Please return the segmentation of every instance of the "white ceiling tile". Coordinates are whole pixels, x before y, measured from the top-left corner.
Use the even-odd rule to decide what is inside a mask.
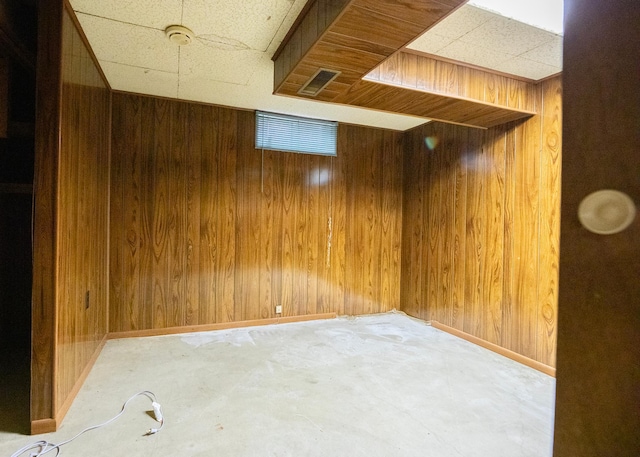
[[[170,42],[162,31],[83,14],[78,14],[78,18],[98,60],[111,62],[168,72],[178,72],[178,46]]]
[[[74,11],[133,24],[143,25],[147,27],[151,27],[163,30],[169,25],[176,24],[180,24],[182,13],[182,0],[137,0],[133,1],[129,0],[125,1],[121,0],[69,0]]]
[[[100,64],[103,71],[112,88],[116,90],[166,97],[176,98],[178,94],[178,74],[165,72],[126,65],[110,62],[101,61]]]
[[[495,14],[473,6],[465,5],[457,10],[452,14],[448,16],[430,29],[427,33],[433,33],[442,36],[456,39],[470,32],[496,16]]]
[[[242,85],[246,85],[255,71],[257,62],[261,59],[264,53],[252,50],[221,50],[198,41],[188,46],[180,47],[180,74],[185,76],[204,77],[210,80]]]
[[[477,45],[479,42],[485,48],[489,48],[501,53],[517,56],[537,47],[548,41],[555,35],[550,32],[510,19],[499,16],[495,17],[461,37],[460,40],[471,45]]]
[[[191,29],[200,38],[216,41],[224,40],[235,43],[243,48],[257,50],[265,52],[277,33],[292,7],[293,2],[289,0],[246,0],[230,4],[228,0],[184,0],[183,19],[183,25]]]
[[[556,35],[549,41],[527,52],[520,55],[520,57],[530,60],[557,67],[562,67],[563,45],[563,37]]]
[[[269,58],[261,59],[250,85],[246,86],[208,80],[204,77],[180,76],[178,98],[182,99],[252,110],[257,109],[281,113],[298,115],[321,119],[325,119],[354,124],[399,130],[405,130],[418,126],[430,120],[425,118],[376,111],[341,105],[318,102],[311,102],[296,98],[273,95],[273,64]]]
[[[552,66],[530,60],[520,57],[513,57],[513,58],[495,65],[494,70],[527,78],[534,80],[537,80],[551,76],[561,72],[562,71],[561,67]]]
[[[406,47],[408,48],[421,51],[427,53],[432,54],[436,53],[451,43],[454,39],[436,34],[437,33],[426,33]]]
[[[478,66],[490,68],[512,58],[514,56],[496,51],[495,49],[481,47],[477,45],[472,46],[459,40],[457,40],[441,50],[437,54],[440,56]]]

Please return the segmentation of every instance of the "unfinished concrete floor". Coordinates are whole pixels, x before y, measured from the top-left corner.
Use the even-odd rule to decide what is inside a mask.
[[[0,431],[0,455],[8,456],[29,442],[44,439],[60,443],[88,426],[103,422],[119,412],[124,401],[140,390],[154,391],[166,417],[165,428],[155,435],[142,436],[146,430],[157,425],[147,413],[151,408],[149,399],[140,396],[131,402],[124,415],[110,426],[89,432],[61,449],[63,457],[138,456],[386,456],[542,457],[551,456],[555,379],[399,313],[168,336],[108,341],[57,433],[33,437]]]

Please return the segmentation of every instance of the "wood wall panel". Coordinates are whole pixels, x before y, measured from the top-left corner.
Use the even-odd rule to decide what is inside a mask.
[[[402,133],[383,130],[340,125],[337,158],[254,150],[254,113],[116,93],[113,102],[113,163],[111,222],[111,277],[110,332],[119,332],[273,318],[276,305],[283,304],[283,316],[299,316],[333,312],[355,314],[389,311],[400,306],[400,273],[402,210]]]
[[[36,117],[35,134],[33,252],[32,317],[31,392],[31,423],[55,418],[55,382],[56,308],[56,226],[58,157],[60,153],[60,121],[62,42],[62,4],[54,2],[39,2],[38,45],[38,54],[36,76],[36,101],[38,108]]]
[[[110,92],[82,39],[71,16],[61,2],[40,2],[37,84],[36,144],[34,190],[35,194],[33,263],[31,416],[32,432],[53,431],[62,419],[100,349],[107,332],[108,272],[108,247]]]
[[[108,262],[109,188],[110,92],[104,82],[69,14],[66,10],[63,15],[60,150],[58,161],[57,212],[57,289],[56,300],[58,321],[56,339],[55,415],[63,416],[75,389],[100,348],[107,331],[108,289]]]
[[[550,366],[555,366],[555,329],[557,317],[557,281],[561,138],[559,127],[561,123],[561,78],[555,78],[542,83],[537,93],[544,112],[529,119],[485,130],[435,123],[416,128],[406,134],[404,164],[402,279],[402,309],[411,315],[437,321]]]

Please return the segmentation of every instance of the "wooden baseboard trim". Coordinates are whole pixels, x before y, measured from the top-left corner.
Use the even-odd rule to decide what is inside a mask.
[[[315,320],[332,319],[336,318],[336,313],[324,313],[322,314],[315,314],[262,319],[210,324],[206,324],[189,326],[171,327],[158,329],[151,329],[117,332],[112,332],[107,335],[108,339],[115,339],[141,337],[156,336],[208,331],[257,326],[308,321]]]
[[[76,381],[72,389],[67,396],[65,400],[56,412],[55,420],[57,424],[61,424],[68,411],[89,374],[102,350],[107,340],[107,334],[102,339],[92,355],[89,361]]]
[[[57,423],[55,419],[40,419],[31,421],[31,425],[30,430],[31,435],[35,435],[54,432],[57,430]]]
[[[532,359],[500,346],[443,324],[437,321],[432,320],[430,323],[433,327],[473,343],[484,348],[492,351],[508,358],[553,377],[557,376],[555,368]]]

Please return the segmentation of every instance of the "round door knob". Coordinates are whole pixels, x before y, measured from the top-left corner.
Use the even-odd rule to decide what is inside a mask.
[[[636,208],[633,200],[625,193],[609,189],[594,192],[586,196],[579,205],[578,212],[578,217],[582,225],[588,230],[594,233],[601,234],[614,234],[622,231],[631,225],[635,218],[636,212]]]

